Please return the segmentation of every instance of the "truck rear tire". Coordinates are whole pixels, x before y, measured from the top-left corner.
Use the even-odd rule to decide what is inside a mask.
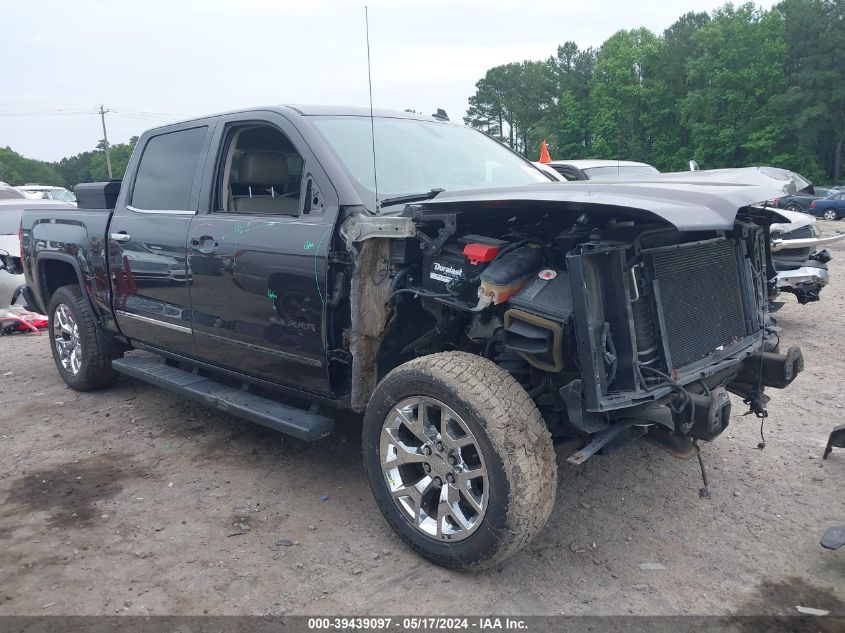
[[[78,391],[87,391],[104,388],[112,385],[119,375],[111,366],[112,358],[101,353],[97,339],[96,322],[88,304],[78,285],[68,285],[59,288],[52,296],[48,308],[49,328],[51,351],[60,376],[68,386]]]
[[[380,510],[398,535],[426,559],[448,568],[471,570],[488,568],[504,561],[523,547],[543,528],[550,515],[556,495],[557,467],[550,433],[530,396],[509,373],[485,358],[462,352],[444,352],[415,359],[392,370],[376,388],[368,404],[363,425],[364,462],[369,482]]]

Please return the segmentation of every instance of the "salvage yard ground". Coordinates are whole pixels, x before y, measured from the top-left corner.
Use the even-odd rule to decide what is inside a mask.
[[[0,501],[0,614],[488,614],[659,614],[794,613],[798,604],[845,615],[845,554],[820,549],[819,539],[828,526],[845,523],[845,450],[820,460],[829,431],[845,421],[845,246],[833,245],[832,282],[820,302],[800,307],[790,295],[777,317],[785,332],[784,345],[801,344],[807,369],[787,391],[772,390],[765,449],[759,451],[759,423],[736,398],[730,428],[703,452],[710,474],[713,500],[700,500],[697,462],[677,460],[643,442],[574,468],[565,462],[565,448],[559,448],[560,479],[555,509],[547,526],[530,546],[499,569],[478,574],[454,573],[431,565],[407,550],[382,519],[366,484],[360,452],[360,420],[348,415],[338,418],[338,433],[311,446],[126,378],[105,392],[79,394],[66,388],[55,371],[46,336],[11,336],[0,339]],[[845,222],[821,222],[825,233],[845,229]]]

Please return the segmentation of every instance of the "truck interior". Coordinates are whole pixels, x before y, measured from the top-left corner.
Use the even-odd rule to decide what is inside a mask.
[[[264,125],[234,126],[229,130],[222,175],[221,201],[225,204],[218,206],[226,212],[237,213],[263,213],[296,216],[300,210],[300,187],[302,176],[303,159],[286,136],[275,128]]]

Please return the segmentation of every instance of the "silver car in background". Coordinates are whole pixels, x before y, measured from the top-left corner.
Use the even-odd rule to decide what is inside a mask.
[[[828,244],[845,239],[845,234],[840,233],[830,237],[819,237],[815,218],[807,214],[788,210],[778,210],[779,214],[790,220],[789,222],[772,224],[770,230],[772,241],[772,261],[777,273],[776,283],[778,291],[794,294],[799,303],[803,304],[818,300],[820,291],[829,283],[829,275],[827,263],[832,258],[826,249],[819,250]]]

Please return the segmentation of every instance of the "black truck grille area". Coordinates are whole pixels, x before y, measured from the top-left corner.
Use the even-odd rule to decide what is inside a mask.
[[[740,287],[739,271],[733,243],[726,240],[719,240],[687,245],[667,250],[655,250],[650,253],[654,278],[659,289],[658,309],[662,314],[672,369],[682,368],[707,356],[722,346],[726,347],[748,335]]]
[[[781,258],[801,258],[805,260],[809,258],[812,253],[812,249],[808,248],[794,248],[792,249],[783,249],[772,254],[774,259]]]

